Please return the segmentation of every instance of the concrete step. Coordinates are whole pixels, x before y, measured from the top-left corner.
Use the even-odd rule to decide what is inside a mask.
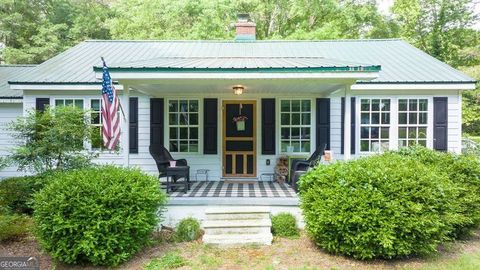
[[[271,233],[271,228],[269,227],[233,227],[235,228],[229,227],[225,227],[227,228],[205,228],[205,234],[210,235],[222,235],[241,234],[245,235],[248,234],[267,234]]]
[[[203,226],[205,229],[212,228],[233,228],[254,227],[271,227],[271,220],[269,219],[246,220],[208,220],[207,218],[207,220],[203,222]]]
[[[224,246],[232,246],[250,244],[267,245],[271,245],[273,238],[271,234],[252,234],[248,235],[240,234],[218,235],[209,235],[205,234],[203,238],[203,242],[207,244],[219,245]]]
[[[267,213],[216,213],[214,214],[212,213],[206,215],[207,220],[244,220],[265,219],[269,219],[271,214]]]
[[[270,209],[269,207],[259,206],[244,206],[242,207],[215,207],[209,208],[205,210],[205,214],[208,216],[210,214],[233,214],[254,213],[270,213]]]

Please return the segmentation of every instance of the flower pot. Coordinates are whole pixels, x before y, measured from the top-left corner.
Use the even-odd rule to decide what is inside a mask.
[[[238,131],[244,131],[245,129],[245,121],[243,120],[238,121],[236,122],[237,130]]]

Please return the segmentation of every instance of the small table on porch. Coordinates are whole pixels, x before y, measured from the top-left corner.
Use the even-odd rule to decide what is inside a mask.
[[[167,185],[166,189],[167,193],[174,187],[183,187],[183,192],[186,193],[190,188],[190,167],[188,166],[177,166],[175,167],[168,167],[166,170]],[[178,182],[176,181],[180,178],[184,178],[184,180]],[[171,179],[173,178],[177,179],[175,180]]]

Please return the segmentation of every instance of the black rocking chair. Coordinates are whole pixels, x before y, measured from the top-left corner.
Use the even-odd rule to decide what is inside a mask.
[[[155,161],[159,172],[159,179],[165,177],[167,178],[166,186],[167,194],[174,187],[179,186],[183,186],[185,194],[189,190],[190,186],[189,167],[185,159],[181,159],[175,160],[171,155],[167,149],[162,145],[150,145],[149,150],[151,155]],[[176,161],[176,167],[170,167],[170,161]],[[177,181],[183,178],[183,181]]]
[[[291,183],[293,188],[298,192],[297,183],[300,177],[304,174],[311,168],[312,168],[320,162],[322,157],[323,156],[327,146],[327,144],[325,144],[318,148],[317,148],[315,152],[306,160],[298,160],[293,163],[291,167]]]

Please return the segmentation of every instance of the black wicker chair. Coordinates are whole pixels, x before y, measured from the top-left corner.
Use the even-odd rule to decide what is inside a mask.
[[[155,161],[159,172],[159,178],[167,177],[166,186],[167,184],[167,193],[171,186],[178,186],[178,184],[183,185],[183,184],[177,182],[180,178],[184,178],[185,183],[185,192],[189,189],[190,183],[188,162],[184,159],[174,159],[167,149],[162,145],[150,145],[149,150],[151,155]],[[170,167],[170,161],[176,161],[176,166],[175,168]],[[166,173],[170,168],[176,172],[172,176],[172,172]],[[184,172],[180,170],[183,166]],[[173,183],[170,183],[170,176]]]
[[[297,190],[297,183],[301,175],[302,175],[307,172],[310,168],[314,167],[321,159],[324,154],[325,150],[326,150],[327,144],[325,144],[318,148],[317,148],[315,152],[306,160],[295,160],[291,166],[290,177],[291,175],[291,184],[294,189]]]

